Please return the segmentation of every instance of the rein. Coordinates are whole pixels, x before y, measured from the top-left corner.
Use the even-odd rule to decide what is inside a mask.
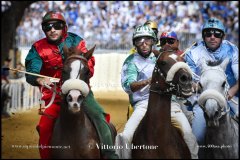
[[[88,63],[88,61],[84,56],[80,55],[73,55],[69,56],[66,60],[66,61],[70,59],[77,59],[82,60],[86,63]],[[80,62],[80,68],[76,78],[77,80],[77,77],[80,77],[80,71],[82,62],[81,64]]]
[[[53,117],[43,112],[42,109],[46,109],[50,106],[51,106],[54,101],[54,100],[56,96],[56,94],[62,95],[61,94],[61,92],[57,92],[56,89],[56,83],[52,82],[54,83],[54,88],[52,88],[48,85],[46,84],[45,83],[43,87],[45,87],[52,91],[53,91],[53,95],[50,101],[46,107],[45,104],[40,103],[40,107],[39,112],[40,115],[44,115],[47,116],[47,117],[52,119]],[[82,60],[87,63],[88,62],[86,58],[81,55],[71,55],[73,56],[69,56],[66,60],[66,61],[70,59],[77,59]],[[78,74],[76,78],[77,80],[78,75],[80,78],[80,74],[81,64],[80,67]],[[42,91],[42,88],[41,89]]]
[[[164,80],[166,84],[166,85],[170,86],[165,90],[153,90],[151,86],[155,84],[155,85],[159,85],[158,83],[160,82],[156,81],[155,83],[151,83],[150,86],[150,92],[152,92],[156,93],[160,95],[172,95],[172,91],[178,91],[176,92],[180,94],[180,88],[178,84],[171,83],[173,82],[171,81],[166,81],[166,78],[161,71],[161,69],[157,66],[155,66],[154,70],[155,74],[157,72],[160,77],[162,77]],[[164,52],[160,52],[160,54],[158,56],[156,61],[158,61],[158,60],[162,54],[163,53],[167,51],[162,51]]]
[[[203,76],[205,72],[211,70],[215,70],[220,72],[223,73],[225,81],[226,82],[224,87],[224,91],[225,92],[221,93],[215,90],[209,89],[206,90],[202,92],[199,98],[197,99],[202,99],[202,94],[206,94],[204,93],[208,92],[214,95],[210,95],[210,94],[206,97],[211,98],[212,98],[216,100],[218,104],[219,103],[223,103],[224,102],[219,102],[217,98],[215,97],[213,97],[218,95],[220,98],[222,94],[222,99],[226,100],[227,102],[227,96],[229,88],[229,85],[227,81],[227,77],[224,71],[218,67],[212,67],[202,71],[201,74],[201,75],[198,82],[197,82],[199,85],[202,76]],[[223,106],[223,104],[219,104],[220,108],[221,108],[221,112],[218,116],[217,119],[219,119],[223,116],[227,114],[230,110],[230,108],[227,103]],[[205,108],[204,104],[199,104],[200,106],[203,110],[205,112],[206,109]],[[206,102],[207,99],[202,100],[205,102]],[[197,95],[197,92],[196,93]]]
[[[167,82],[166,80],[165,82],[169,87],[165,90],[153,90],[151,86],[155,84],[155,85],[159,85],[159,83],[157,80],[155,83],[151,83],[150,86],[150,92],[152,92],[156,93],[160,95],[172,95],[172,91],[177,91],[178,94],[180,92],[180,88],[178,84],[176,84],[176,85],[172,83],[172,81]],[[159,68],[155,67],[154,72],[157,72],[165,81],[166,79],[163,74],[160,70]]]
[[[79,59],[85,61],[87,64],[88,62],[88,61],[84,56],[80,55],[73,55],[69,56],[66,60],[66,61],[70,59]]]

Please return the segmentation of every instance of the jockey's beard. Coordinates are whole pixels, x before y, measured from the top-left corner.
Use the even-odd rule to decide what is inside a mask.
[[[61,43],[62,37],[61,35],[59,38],[55,40],[47,39],[50,44],[52,44],[57,45]]]

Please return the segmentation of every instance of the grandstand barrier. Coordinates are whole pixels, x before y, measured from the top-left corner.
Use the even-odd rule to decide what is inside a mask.
[[[20,79],[12,79],[8,80],[11,82],[9,84],[1,83],[2,90],[3,92],[3,88],[7,88],[8,95],[10,96],[8,100],[6,100],[2,107],[3,107],[3,111],[9,113],[13,113],[17,112],[26,111],[33,108],[34,107],[39,106],[39,100],[41,95],[38,87],[31,86],[31,85],[27,83],[25,77],[24,77]]]
[[[93,91],[122,91],[121,82],[121,71],[124,60],[126,59],[129,54],[127,54],[127,51],[124,51],[125,54],[120,53],[118,52],[106,53],[100,54],[96,54],[94,55],[95,59],[95,68],[94,66],[95,71],[94,75],[90,80],[90,84]]]

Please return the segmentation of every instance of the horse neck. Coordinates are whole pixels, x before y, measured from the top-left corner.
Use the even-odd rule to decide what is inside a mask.
[[[206,135],[206,139],[209,143],[222,145],[223,144],[235,144],[238,140],[237,138],[239,133],[238,132],[238,123],[234,120],[231,117],[229,113],[228,113],[225,115],[220,119],[219,120],[219,126],[217,127],[207,127]]]
[[[69,128],[74,128],[78,126],[83,126],[85,123],[85,118],[86,114],[84,112],[82,108],[81,107],[81,111],[78,113],[74,114],[67,110],[65,106],[63,110],[63,107],[61,107],[60,114],[60,124],[61,122],[62,126],[64,126],[68,128],[71,127]]]
[[[148,109],[145,116],[148,122],[150,122],[150,125],[152,125],[156,126],[156,130],[167,131],[168,127],[169,129],[171,125],[171,118],[170,114],[171,108],[171,95],[169,95],[159,94],[154,92],[150,92],[149,100]]]
[[[222,131],[227,129],[232,128],[234,122],[233,121],[231,118],[229,111],[227,114],[222,116],[219,120],[219,129],[222,133]]]

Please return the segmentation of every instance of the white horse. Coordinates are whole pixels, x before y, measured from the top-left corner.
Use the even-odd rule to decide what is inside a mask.
[[[224,72],[228,63],[229,59],[225,59],[221,64],[216,64],[210,63],[206,64],[206,62],[202,63],[202,72],[199,83],[202,88],[202,92],[198,100],[198,104],[202,107],[206,121],[207,127],[205,138],[205,143],[206,145],[204,149],[206,158],[217,159],[223,158],[226,159],[238,159],[239,150],[238,149],[239,142],[238,127],[239,127],[237,122],[231,118],[229,111],[230,109],[228,105],[227,106],[226,94],[229,87],[228,86],[227,80],[225,72]]]

